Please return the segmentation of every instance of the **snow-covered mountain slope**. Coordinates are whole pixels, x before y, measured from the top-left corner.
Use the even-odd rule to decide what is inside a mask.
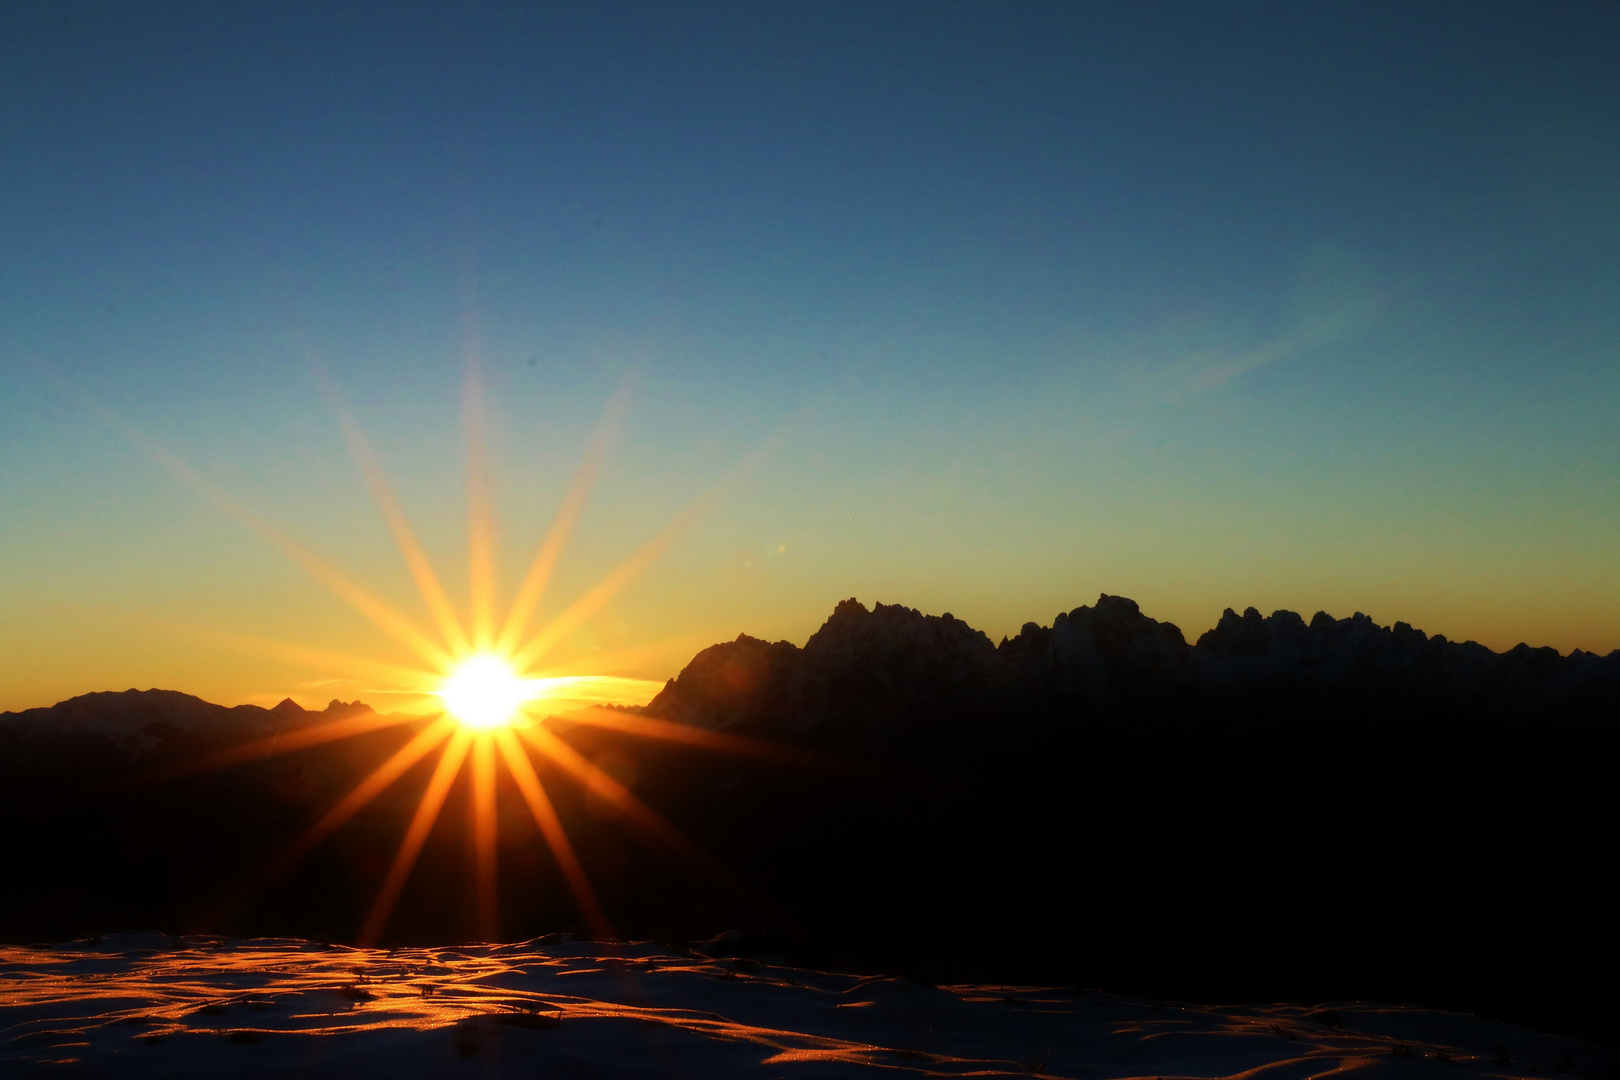
[[[0,949],[0,1069],[6,1076],[325,1077],[561,1076],[756,1077],[967,1076],[1110,1078],[1417,1076],[1518,1080],[1613,1075],[1615,1054],[1577,1039],[1544,1035],[1468,1016],[1362,1002],[1206,1007],[1138,1000],[1079,989],[994,986],[926,986],[900,979],[823,972],[752,960],[724,960],[669,946],[562,941],[382,951],[339,948],[295,940],[171,939],[158,934],[124,933],[60,946]]]

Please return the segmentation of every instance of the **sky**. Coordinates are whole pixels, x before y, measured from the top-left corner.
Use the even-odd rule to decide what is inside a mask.
[[[384,679],[294,649],[405,663],[408,651],[219,504],[244,507],[425,627],[433,622],[345,440],[334,400],[362,430],[452,600],[465,615],[470,591],[468,445],[486,448],[497,611],[513,594],[615,401],[623,417],[537,614],[543,627],[659,535],[673,543],[558,640],[544,661],[557,670],[662,681],[702,646],[743,633],[803,643],[843,597],[953,613],[997,638],[1112,592],[1197,638],[1229,606],[1367,615],[1493,646],[1620,649],[1620,6],[1601,2],[971,3],[0,3],[0,710],[39,706],[91,691],[160,686],[227,703],[405,702]],[[470,444],[463,394],[476,371],[485,416]]]

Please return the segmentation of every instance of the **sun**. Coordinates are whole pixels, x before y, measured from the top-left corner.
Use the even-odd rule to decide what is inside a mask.
[[[666,550],[781,441],[774,436],[559,613],[530,630],[551,574],[574,528],[618,423],[627,387],[616,393],[554,519],[503,616],[498,619],[494,594],[494,528],[486,498],[481,392],[475,359],[469,359],[467,381],[470,595],[462,611],[451,602],[365,437],[333,386],[322,383],[345,439],[434,623],[425,627],[244,506],[184,461],[131,428],[126,434],[174,474],[256,533],[362,616],[414,653],[422,665],[407,667],[272,642],[257,642],[274,657],[292,658],[345,678],[362,671],[396,688],[375,691],[437,698],[442,708],[434,717],[404,712],[355,714],[254,740],[149,773],[148,779],[181,775],[282,754],[395,726],[416,725],[417,731],[314,823],[256,878],[261,887],[278,878],[424,759],[437,752],[436,765],[356,940],[367,948],[379,940],[446,800],[466,767],[473,824],[474,885],[481,931],[489,941],[498,933],[498,767],[502,762],[593,933],[608,938],[614,934],[531,757],[547,762],[662,844],[724,877],[722,868],[616,779],[535,718],[537,708],[575,703],[558,715],[570,722],[714,750],[796,762],[803,756],[766,743],[609,708],[579,707],[576,684],[614,676],[580,676],[537,664],[566,641]]]
[[[500,656],[485,653],[473,655],[459,662],[445,679],[438,692],[448,713],[467,727],[484,730],[508,726],[523,704],[535,696],[529,681],[519,677],[508,662]]]

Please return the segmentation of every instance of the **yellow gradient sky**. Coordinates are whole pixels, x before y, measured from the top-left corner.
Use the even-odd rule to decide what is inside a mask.
[[[842,597],[952,612],[997,638],[1111,591],[1197,637],[1227,606],[1368,615],[1506,649],[1519,641],[1604,652],[1620,647],[1620,96],[1612,71],[1620,14],[1608,5],[1197,4],[578,5],[155,7],[92,3],[0,11],[0,310],[0,710],[42,706],[87,691],[164,686],[227,704],[362,698],[382,709],[420,706],[382,671],[310,653],[399,666],[410,654],[200,490],[197,477],[431,631],[436,626],[330,404],[341,394],[462,619],[470,597],[465,376],[470,357],[482,371],[495,616],[511,602],[615,396],[626,386],[624,415],[531,625],[546,626],[676,521],[682,530],[621,589],[551,642],[541,668],[625,679],[589,692],[640,700],[702,646],[743,633],[804,642]]]

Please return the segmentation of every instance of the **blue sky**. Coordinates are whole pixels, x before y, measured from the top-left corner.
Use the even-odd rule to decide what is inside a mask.
[[[233,701],[362,689],[196,643],[208,628],[375,651],[369,628],[118,433],[106,410],[168,447],[265,516],[408,608],[411,590],[311,374],[318,361],[342,388],[451,584],[465,557],[460,411],[464,354],[477,350],[488,389],[504,583],[519,577],[610,395],[631,376],[631,407],[554,591],[563,606],[767,438],[782,447],[570,645],[583,653],[644,648],[623,673],[662,679],[699,643],[744,632],[802,640],[844,595],[952,612],[998,636],[1109,591],[1130,595],[1196,637],[1228,605],[1367,613],[1503,648],[1521,640],[1605,651],[1619,646],[1620,136],[1620,10],[1608,3],[1419,4],[15,4],[0,10],[0,655],[0,709],[126,685],[168,685]]]

